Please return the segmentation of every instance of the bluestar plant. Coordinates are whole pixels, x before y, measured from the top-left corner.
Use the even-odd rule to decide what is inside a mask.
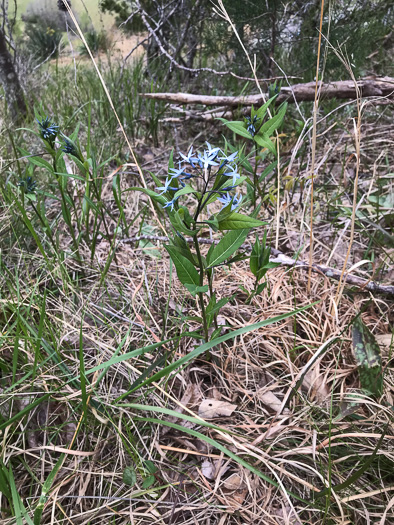
[[[214,287],[214,275],[217,268],[249,257],[242,252],[236,253],[242,245],[250,231],[265,224],[256,218],[259,209],[249,214],[241,214],[241,207],[244,202],[242,195],[238,189],[247,178],[240,173],[238,152],[229,153],[207,142],[203,151],[194,151],[191,146],[187,154],[180,153],[176,168],[171,154],[168,170],[164,183],[157,176],[151,174],[156,185],[156,191],[137,187],[133,189],[146,193],[166,211],[171,224],[172,234],[169,230],[170,244],[165,246],[175,266],[179,280],[193,296],[198,296],[201,316],[202,333],[197,335],[207,341],[219,336],[221,331],[217,321],[218,311],[233,297],[218,299]],[[208,228],[222,237],[217,244],[213,243],[206,254],[201,253],[200,239]],[[213,324],[213,333],[208,332]],[[194,247],[192,251],[190,244]]]

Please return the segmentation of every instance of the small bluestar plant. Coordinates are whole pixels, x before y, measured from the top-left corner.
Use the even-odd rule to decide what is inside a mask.
[[[245,241],[250,231],[265,224],[256,218],[259,209],[247,214],[241,212],[244,201],[240,188],[247,178],[240,172],[238,152],[229,153],[207,143],[206,148],[201,151],[194,151],[191,146],[187,154],[180,153],[176,165],[171,154],[166,178],[163,183],[156,175],[152,174],[156,187],[156,191],[143,188],[132,188],[147,194],[167,212],[172,232],[168,231],[170,243],[165,246],[176,269],[178,278],[191,294],[198,297],[201,314],[201,322],[203,331],[200,335],[206,342],[219,336],[221,330],[217,321],[218,311],[233,297],[218,299],[214,287],[214,275],[218,267],[249,258],[242,252],[236,254]],[[207,230],[218,233],[221,240],[213,243],[205,255],[201,252],[200,241]],[[210,329],[213,324],[213,332],[210,336]]]
[[[43,115],[36,112],[36,119],[38,132],[34,132],[41,140],[45,150],[33,155],[21,147],[17,148],[28,162],[24,177],[17,182],[23,210],[29,204],[38,217],[42,229],[49,239],[56,254],[59,247],[55,241],[56,237],[51,229],[57,224],[48,220],[45,203],[47,195],[41,191],[36,191],[37,184],[33,175],[35,170],[46,173],[49,178],[50,184],[56,183],[60,195],[61,207],[61,215],[68,228],[69,233],[72,240],[72,250],[78,260],[83,260],[80,252],[80,244],[83,237],[91,249],[92,259],[95,249],[97,238],[103,234],[112,239],[113,236],[108,227],[108,218],[105,214],[105,209],[101,194],[103,183],[102,171],[104,166],[110,159],[98,165],[92,148],[89,142],[87,149],[89,153],[86,159],[77,140],[78,128],[69,137],[65,135],[52,117]],[[74,173],[70,174],[65,161],[66,154],[71,159],[79,170],[80,174]],[[78,200],[74,196],[69,183],[71,176],[79,182]],[[23,214],[25,222],[30,220],[27,214]],[[34,228],[29,222],[28,227],[32,232]]]

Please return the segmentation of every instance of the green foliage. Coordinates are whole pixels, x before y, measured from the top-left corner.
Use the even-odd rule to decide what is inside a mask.
[[[123,483],[124,483],[129,486],[132,487],[136,484],[137,480],[136,473],[133,467],[129,466],[124,469],[122,477]]]
[[[63,43],[62,32],[55,28],[38,23],[36,24],[26,24],[25,32],[28,38],[27,45],[28,51],[36,61],[42,61],[49,58],[49,57],[53,59],[58,57],[64,44]]]
[[[100,52],[108,52],[111,42],[108,34],[105,30],[97,31],[92,27],[82,30],[87,44],[89,48],[93,55],[96,55]],[[81,55],[88,55],[88,51],[85,45],[81,45],[79,49]]]
[[[361,387],[368,392],[377,397],[381,396],[383,392],[383,372],[379,345],[374,336],[368,328],[358,316],[353,323],[353,343],[354,353],[358,367],[360,378]]]

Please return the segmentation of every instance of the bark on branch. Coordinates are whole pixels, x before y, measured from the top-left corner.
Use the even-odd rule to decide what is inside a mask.
[[[241,106],[262,105],[265,98],[261,95],[233,96],[219,96],[199,95],[184,93],[142,93],[143,97],[159,100],[163,100],[174,103],[183,104],[200,104],[208,106]],[[390,77],[381,77],[371,78],[367,77],[358,81],[358,84],[362,97],[386,97],[389,102],[394,102],[394,78]],[[278,104],[284,101],[292,102],[313,101],[315,97],[315,82],[296,84],[290,87],[282,87],[277,100]],[[330,99],[334,98],[343,99],[356,99],[356,91],[354,83],[351,81],[321,82],[319,88],[321,97],[325,99]]]

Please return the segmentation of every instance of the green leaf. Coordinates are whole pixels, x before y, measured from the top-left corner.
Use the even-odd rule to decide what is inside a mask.
[[[141,488],[146,489],[153,485],[155,481],[155,476],[151,475],[152,476],[147,477],[144,481]]]
[[[260,107],[256,113],[256,116],[261,119],[263,119],[270,104],[277,98],[278,94],[268,100],[264,105]]]
[[[173,159],[174,149],[172,149],[170,153],[168,167],[168,171],[169,173],[170,169],[173,169],[174,167],[174,163]]]
[[[123,483],[131,487],[135,485],[137,481],[137,479],[135,471],[131,466],[129,466],[124,469],[122,479]]]
[[[154,200],[158,202],[163,205],[166,204],[167,200],[163,195],[158,194],[154,191],[146,188],[136,187],[131,187],[129,188],[122,193],[124,193],[127,191],[140,191],[151,197]]]
[[[186,283],[185,286],[189,291],[192,295],[194,297],[199,293],[204,293],[208,292],[208,285],[201,286],[197,286],[194,284],[192,284]]]
[[[244,123],[240,121],[228,121],[230,122],[225,122],[225,125],[231,130],[237,134],[249,139],[250,139],[254,138],[252,136],[247,130]]]
[[[199,267],[199,264],[197,256],[191,252],[189,246],[183,247],[178,246],[180,245],[174,245],[173,248],[177,251],[184,257],[190,261],[195,267]]]
[[[353,347],[355,356],[359,371],[361,387],[377,397],[381,396],[383,392],[383,375],[381,358],[379,346],[374,336],[368,328],[362,321],[360,317],[357,317],[353,324],[353,328],[352,332],[353,338]]]
[[[178,252],[174,247],[169,245],[164,246],[168,252],[175,266],[179,280],[184,284],[193,284],[199,287],[200,281],[200,277],[197,271],[191,262],[185,257]]]
[[[257,236],[256,235],[256,240],[254,245],[253,246],[251,254],[249,263],[251,272],[253,273],[253,275],[257,276],[260,264],[258,263],[260,262],[261,246],[260,242]]]
[[[157,472],[158,470],[158,469],[154,463],[150,460],[146,460],[144,463],[146,468],[150,474],[153,474]]]
[[[169,215],[170,221],[174,228],[177,232],[181,232],[191,236],[196,236],[199,230],[192,230],[187,227],[183,221],[184,212],[183,214],[181,209],[176,211],[177,212],[169,213]]]
[[[207,256],[207,264],[212,267],[218,265],[227,259],[242,245],[246,238],[250,230],[251,229],[243,229],[241,230],[231,231],[224,235],[220,242],[215,246],[210,254],[208,252],[209,258]]]
[[[267,224],[261,221],[236,212],[232,212],[227,218],[219,222],[219,230],[223,231],[224,230],[239,230],[247,228],[254,228]]]
[[[259,178],[259,183],[261,183],[277,166],[277,161],[274,161],[263,171]]]
[[[173,371],[179,369],[194,359],[217,345],[241,335],[285,319],[294,315],[313,306],[318,303],[315,302],[301,308],[292,311],[254,324],[248,325],[236,330],[223,335],[213,341],[210,341],[195,348],[184,356],[176,361],[163,368],[141,384],[140,387],[141,388],[150,383],[159,381],[163,377],[169,378],[169,374]]]
[[[258,295],[266,288],[267,284],[267,282],[262,282],[264,283],[260,283],[257,288],[255,294]]]
[[[260,146],[264,148],[266,148],[275,155],[277,155],[277,151],[274,144],[273,144],[268,135],[261,136],[259,135],[255,135],[254,138],[255,142]]]
[[[207,314],[211,315],[217,312],[231,300],[235,297],[234,296],[233,294],[232,296],[220,299],[217,303],[215,298],[215,303],[211,305],[211,300],[207,307]]]
[[[221,326],[214,330],[210,338],[210,341],[212,341],[219,337],[222,331],[222,327]]]
[[[196,193],[196,191],[193,187],[189,185],[185,185],[184,187],[177,191],[174,195],[174,199],[186,194],[195,193]]]
[[[281,125],[287,109],[287,103],[285,102],[279,109],[277,114],[269,120],[259,129],[258,136],[262,136],[267,135],[269,138],[273,134],[276,129]]]

